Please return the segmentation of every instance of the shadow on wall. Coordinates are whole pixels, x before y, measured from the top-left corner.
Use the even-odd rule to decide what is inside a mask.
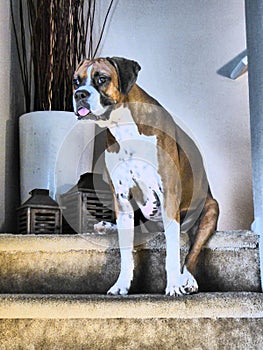
[[[0,228],[0,232],[16,232],[17,229],[16,220],[17,215],[16,210],[20,203],[19,172],[19,153],[18,120],[19,115],[24,114],[24,108],[22,92],[22,82],[20,76],[20,72],[19,65],[15,43],[14,34],[11,25],[10,68],[10,72],[9,111],[9,115],[5,117],[6,121],[5,132],[6,136],[5,141],[5,160],[5,175],[4,173],[5,182],[4,186],[5,188],[4,199],[3,197],[5,211],[4,222]]]
[[[5,194],[4,198],[5,206],[5,216],[3,225],[0,229],[0,232],[16,232],[17,228],[16,219],[16,210],[20,203],[19,178],[19,164],[18,133],[18,120],[14,119],[12,120],[8,120],[6,123],[6,134],[5,157]],[[13,116],[11,111],[11,116]]]

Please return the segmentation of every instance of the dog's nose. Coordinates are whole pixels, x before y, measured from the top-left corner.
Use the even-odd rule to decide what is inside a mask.
[[[76,90],[74,97],[75,95],[75,100],[77,101],[88,98],[90,95],[90,93],[86,90],[78,90],[77,92]]]

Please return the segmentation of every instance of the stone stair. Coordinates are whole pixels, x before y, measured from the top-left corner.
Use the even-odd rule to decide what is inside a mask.
[[[263,348],[263,337],[262,333],[263,319],[263,298],[261,293],[202,293],[182,298],[169,298],[162,296],[136,295],[125,297],[115,297],[91,295],[1,295],[0,300],[0,349],[25,350],[39,349],[44,350],[75,350],[83,349],[102,350],[127,349],[137,350],[152,349],[187,350],[207,349],[211,350],[232,349],[243,350]]]
[[[88,235],[22,236],[7,234],[0,234],[0,350],[65,349],[101,349],[172,349],[212,349],[263,349],[263,296],[260,292],[258,237],[251,231],[230,231],[216,233],[203,250],[197,274],[201,293],[195,295],[178,298],[170,298],[162,295],[165,287],[165,243],[163,234],[159,233],[150,236],[146,234],[135,236],[135,251],[136,271],[132,289],[133,295],[122,297],[105,296],[105,293],[117,277],[119,269],[119,253],[116,233],[103,236],[92,234]],[[189,246],[188,237],[182,234],[181,243],[181,255],[183,260]]]

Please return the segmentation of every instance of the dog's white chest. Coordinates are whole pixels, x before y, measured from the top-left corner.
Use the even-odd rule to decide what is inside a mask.
[[[119,144],[120,148],[118,153],[114,153],[106,152],[105,158],[107,167],[116,192],[118,194],[123,195],[128,195],[130,189],[137,185],[141,190],[145,200],[144,207],[149,201],[149,216],[153,210],[152,203],[156,201],[155,195],[160,196],[160,192],[162,192],[162,186],[160,176],[158,172],[157,138],[154,136],[146,136],[139,133],[136,125],[133,120],[129,110],[123,108],[116,113],[114,120],[109,129]]]

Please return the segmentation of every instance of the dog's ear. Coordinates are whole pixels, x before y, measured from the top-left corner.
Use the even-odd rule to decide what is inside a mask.
[[[135,61],[123,58],[117,57],[113,57],[109,58],[108,56],[107,60],[114,66],[116,70],[118,75],[119,85],[119,89],[122,94],[127,95],[132,87],[135,83],[139,72],[141,68],[139,64]]]

